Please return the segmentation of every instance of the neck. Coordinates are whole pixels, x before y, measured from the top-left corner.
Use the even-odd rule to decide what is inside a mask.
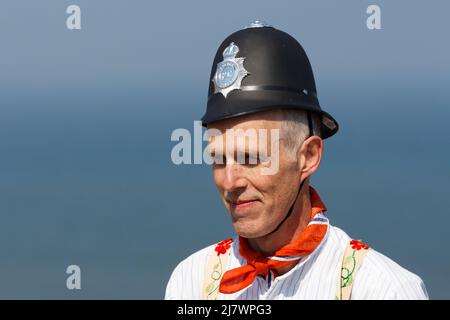
[[[309,194],[309,184],[306,182],[297,198],[291,215],[280,227],[277,231],[269,235],[257,238],[248,239],[250,246],[255,250],[266,256],[271,256],[279,249],[293,241],[293,239],[297,238],[306,227],[310,220],[311,214],[311,204]],[[289,271],[294,265],[288,266]],[[281,274],[285,272],[278,272]]]

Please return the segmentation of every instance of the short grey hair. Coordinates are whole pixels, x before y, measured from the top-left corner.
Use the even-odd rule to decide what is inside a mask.
[[[288,150],[292,151],[292,155],[296,155],[300,147],[303,143],[309,136],[309,129],[307,116],[307,112],[303,110],[287,109],[282,109],[282,127],[282,131],[281,135],[283,139],[284,143]],[[315,113],[311,113],[313,126],[312,130],[314,135],[320,136],[320,132],[321,116]]]

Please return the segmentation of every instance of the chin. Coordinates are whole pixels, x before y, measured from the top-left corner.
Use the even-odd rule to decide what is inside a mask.
[[[238,221],[237,221],[233,223],[233,227],[236,233],[241,237],[250,239],[257,238],[264,236],[264,235],[268,233],[266,232],[260,228],[255,226],[248,223],[242,223]]]

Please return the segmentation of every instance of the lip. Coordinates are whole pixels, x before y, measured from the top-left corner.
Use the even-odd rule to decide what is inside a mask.
[[[244,211],[250,209],[254,206],[255,206],[258,201],[259,200],[247,200],[245,201],[239,201],[230,203],[231,205],[231,209],[236,212],[239,211]]]

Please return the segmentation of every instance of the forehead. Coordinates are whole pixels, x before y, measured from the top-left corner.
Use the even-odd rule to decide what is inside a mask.
[[[252,129],[277,129],[281,128],[282,112],[281,110],[269,110],[271,111],[258,112],[228,119],[219,120],[212,123],[208,124],[207,129],[215,129],[219,130],[223,132],[228,129],[245,129],[243,130]]]

